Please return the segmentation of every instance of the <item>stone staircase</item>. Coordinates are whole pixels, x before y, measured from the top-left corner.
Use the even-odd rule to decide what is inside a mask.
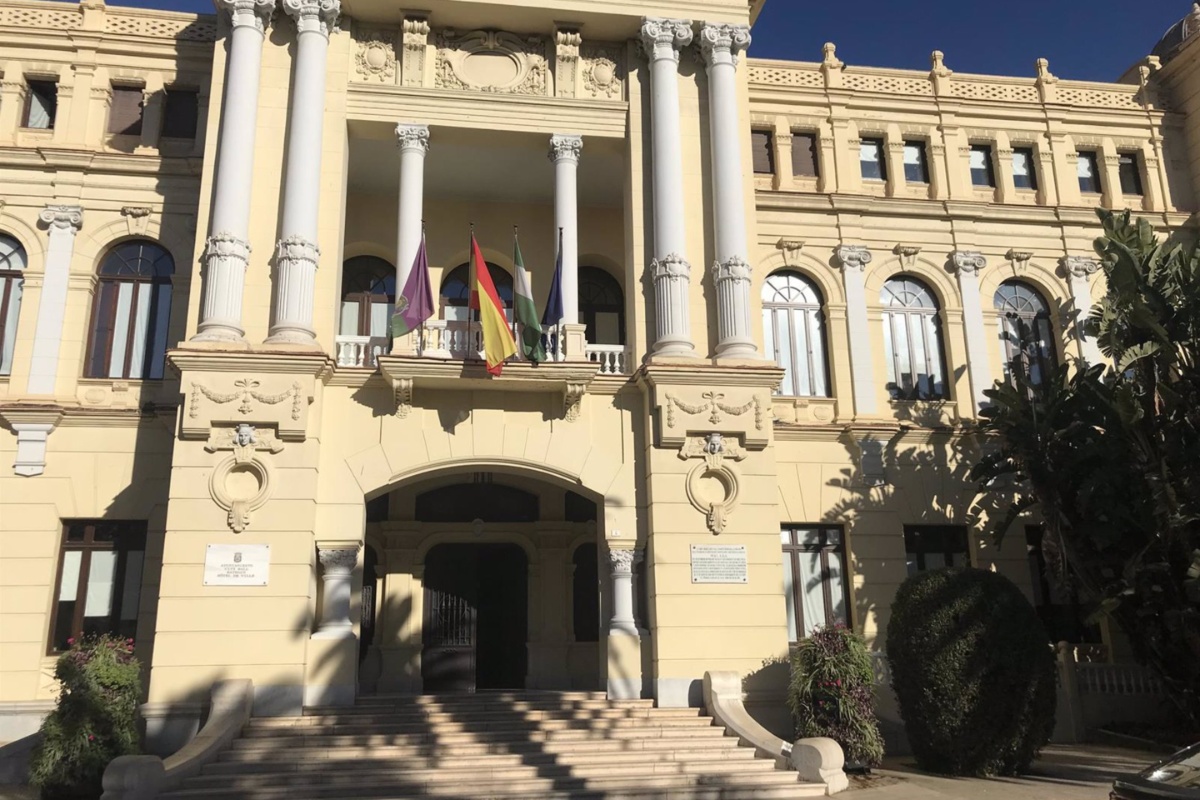
[[[650,701],[612,702],[601,693],[510,692],[469,695],[364,698],[350,708],[310,708],[301,717],[253,719],[227,751],[179,788],[160,796],[174,800],[307,800],[319,798],[443,798],[457,800],[515,800],[519,798],[590,800],[665,798],[669,800],[769,800],[825,795],[824,785],[799,783],[797,773],[775,769],[773,762],[760,759],[696,709],[656,709]]]

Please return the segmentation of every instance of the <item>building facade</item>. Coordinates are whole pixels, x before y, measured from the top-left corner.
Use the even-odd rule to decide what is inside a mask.
[[[1190,223],[1199,172],[1195,25],[1188,19],[1119,84],[1060,81],[1042,60],[1030,78],[956,74],[936,52],[929,73],[846,66],[829,44],[818,63],[747,59],[756,3],[734,0],[438,2],[409,14],[370,0],[221,0],[217,16],[6,0],[0,3],[0,451],[0,626],[0,709],[9,737],[37,723],[54,694],[54,655],[81,633],[111,631],[132,637],[146,669],[145,717],[152,748],[168,752],[194,731],[208,690],[218,678],[252,678],[257,715],[285,714],[366,694],[501,688],[596,688],[669,706],[698,705],[705,670],[732,669],[745,675],[749,707],[778,730],[789,646],[818,624],[848,623],[880,649],[894,589],[913,571],[963,563],[1004,572],[1030,593],[1055,636],[1122,649],[1052,590],[1041,569],[1035,520],[996,547],[968,471],[981,448],[971,429],[988,387],[1017,369],[1036,377],[1063,360],[1101,358],[1075,323],[1103,291],[1092,252],[1097,207],[1130,208],[1165,232]],[[469,308],[469,238],[473,230],[504,303],[512,307],[516,232],[540,304],[559,260],[564,316],[544,333],[552,358],[535,364],[518,355],[494,378],[480,364],[480,333]],[[424,240],[437,312],[418,332],[392,340],[387,323]]]

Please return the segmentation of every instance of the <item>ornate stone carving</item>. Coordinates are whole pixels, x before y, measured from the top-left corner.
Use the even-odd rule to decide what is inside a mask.
[[[581,410],[581,402],[583,397],[586,392],[586,384],[576,383],[568,383],[564,391],[564,417],[567,422],[574,422],[578,420]]]
[[[357,43],[355,59],[356,74],[364,81],[376,81],[387,84],[395,83],[397,61],[395,53],[396,34],[394,30],[367,28],[357,28],[355,32]]]
[[[244,271],[248,266],[248,261],[251,250],[248,242],[229,233],[219,232],[207,238],[205,246],[205,259],[209,260],[217,258],[239,262]]]
[[[329,576],[348,577],[352,572],[358,561],[358,551],[354,549],[340,549],[319,549],[318,557],[325,574]]]
[[[671,58],[678,62],[681,48],[688,46],[692,42],[694,37],[691,20],[655,18],[648,17],[643,19],[641,30],[641,43],[648,57],[652,60],[663,58]]]
[[[691,270],[690,263],[680,255],[673,253],[659,259],[653,259],[651,266],[652,275],[655,280],[662,278],[671,279],[677,278],[690,279]]]
[[[898,256],[903,267],[910,269],[915,265],[916,259],[922,249],[920,246],[910,246],[901,244],[897,244],[892,251]]]
[[[565,159],[578,163],[583,146],[583,140],[581,136],[556,134],[551,137],[548,157],[553,162]]]
[[[396,126],[397,145],[400,150],[413,149],[419,149],[424,154],[428,152],[429,146],[430,132],[428,126],[402,123]]]
[[[985,258],[980,252],[976,251],[956,250],[951,253],[951,265],[954,272],[966,274],[976,274],[985,268],[987,263]]]
[[[706,65],[710,66],[727,60],[736,65],[738,55],[749,47],[751,42],[751,35],[749,26],[707,23],[701,29],[699,37],[700,51]]]
[[[236,534],[244,531],[251,523],[252,512],[263,506],[269,498],[271,489],[270,470],[264,462],[253,456],[245,457],[247,453],[253,454],[253,445],[235,447],[234,453],[219,464],[210,475],[209,487],[211,496],[216,504],[227,512],[227,524]]]
[[[708,391],[701,394],[702,402],[693,404],[683,401],[673,394],[666,394],[666,428],[673,429],[676,425],[676,411],[692,416],[707,413],[709,424],[718,425],[724,420],[723,414],[733,417],[739,417],[754,409],[754,425],[756,430],[762,430],[765,423],[764,401],[756,395],[744,404],[734,405],[724,402],[725,393]]]
[[[1026,267],[1033,256],[1033,253],[1029,251],[1019,251],[1011,248],[1006,254],[1006,258],[1008,258],[1013,268],[1018,269]]]
[[[869,249],[863,246],[845,245],[840,245],[835,248],[835,256],[837,260],[844,269],[862,271],[872,260],[873,256]]]
[[[705,515],[707,527],[716,536],[724,531],[730,515],[737,506],[740,483],[739,473],[732,465],[746,458],[747,454],[738,443],[726,438],[722,433],[714,432],[701,437],[689,437],[679,451],[679,458],[686,460],[698,458],[703,460],[690,470],[686,479],[685,488],[689,500],[696,509]]]
[[[393,391],[396,404],[395,416],[402,419],[408,417],[412,410],[413,388],[413,382],[412,378],[392,378]]]
[[[1099,271],[1100,265],[1096,259],[1082,256],[1065,256],[1062,260],[1063,267],[1068,276],[1079,279],[1085,279]]]
[[[340,0],[282,0],[283,11],[294,19],[299,33],[310,32],[316,32],[327,38],[332,31],[337,31],[341,8]]]
[[[586,46],[581,49],[583,64],[583,84],[585,92],[590,96],[596,98],[619,100],[623,96],[624,76],[622,66],[622,52],[618,48],[598,46]]]
[[[47,205],[39,214],[39,219],[52,232],[56,230],[63,231],[78,231],[82,225],[82,207],[75,205]]]
[[[626,574],[632,574],[632,569],[635,558],[635,554],[633,550],[619,549],[610,549],[609,553],[611,570],[615,573]]]
[[[792,262],[807,243],[803,240],[786,238],[780,238],[776,244],[776,248],[781,251],[786,265],[793,266]]]
[[[715,262],[712,269],[714,281],[719,284],[729,281],[737,283],[750,283],[752,278],[752,269],[748,262],[739,256],[734,256],[723,262]]]
[[[298,235],[294,235],[280,241],[277,245],[277,260],[281,269],[294,264],[298,266],[305,264],[311,265],[312,270],[316,270],[319,262],[320,252],[316,244]]]
[[[547,75],[546,40],[539,37],[523,37],[502,31],[477,31],[458,36],[450,29],[436,35],[437,53],[434,85],[439,88],[510,94],[545,96],[547,92]]]
[[[582,38],[576,26],[557,26],[555,34],[555,95],[564,98],[574,98],[576,94],[580,48]]]
[[[214,428],[204,449],[209,452],[217,452],[223,450],[232,450],[236,462],[243,463],[253,459],[255,452],[260,451],[275,454],[285,449],[283,443],[269,430],[260,430],[248,423],[241,423],[234,427]]]
[[[402,82],[403,86],[418,87],[424,85],[425,59],[430,27],[427,19],[423,17],[405,17],[402,27],[402,38],[403,57],[402,64]]]
[[[254,401],[267,405],[275,405],[291,399],[291,418],[299,421],[302,409],[302,392],[299,382],[295,382],[289,390],[270,395],[259,392],[260,381],[247,377],[234,381],[235,390],[227,393],[216,392],[198,383],[192,382],[193,391],[189,405],[189,416],[194,419],[198,417],[201,396],[216,404],[225,404],[240,400],[237,412],[246,416],[255,411]]]
[[[253,26],[261,33],[265,32],[266,26],[270,20],[275,8],[275,0],[218,0],[218,8],[230,14],[231,22],[234,27],[245,26]]]

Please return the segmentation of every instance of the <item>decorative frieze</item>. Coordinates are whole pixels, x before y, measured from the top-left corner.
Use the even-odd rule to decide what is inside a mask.
[[[210,438],[211,429],[243,423],[274,427],[282,439],[295,441],[305,439],[308,407],[312,399],[310,390],[298,379],[287,380],[286,376],[264,375],[260,379],[247,376],[235,379],[225,388],[192,380],[187,385],[181,432],[184,438]]]
[[[595,99],[618,100],[624,99],[625,76],[623,50],[617,46],[599,45],[584,45],[581,50],[583,93]]]
[[[392,29],[356,27],[355,32],[356,45],[355,64],[355,73],[361,81],[395,84],[397,62],[395,50],[396,40],[396,32]]]
[[[501,31],[476,31],[459,36],[452,30],[448,29],[435,35],[437,50],[434,86],[438,88],[522,95],[546,96],[548,68],[546,55],[547,41],[541,37],[524,37]],[[508,56],[498,60],[497,55]]]

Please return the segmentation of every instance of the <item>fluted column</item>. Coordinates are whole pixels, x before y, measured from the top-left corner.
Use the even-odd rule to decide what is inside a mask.
[[[406,283],[420,245],[422,230],[425,159],[429,148],[430,131],[426,125],[400,124],[395,130],[400,156],[397,257],[397,296],[401,292]]]
[[[569,325],[578,324],[578,248],[577,173],[583,142],[582,136],[556,134],[551,137],[549,157],[555,167],[555,228],[562,231],[562,277],[561,286],[564,314],[563,323]]]
[[[281,237],[277,245],[273,320],[267,342],[317,347],[313,326],[315,277],[320,255],[317,238],[320,197],[321,165],[328,41],[331,31],[336,28],[340,7],[340,0],[283,0],[283,9],[295,20],[297,35],[294,75],[288,130],[288,141]]]
[[[1100,268],[1099,262],[1092,258],[1077,256],[1067,256],[1062,261],[1072,295],[1075,314],[1074,336],[1078,349],[1078,354],[1089,367],[1105,362],[1094,337],[1084,335],[1083,322],[1090,316],[1092,307],[1090,279]]]
[[[717,355],[733,357],[758,357],[758,352],[751,335],[750,293],[751,279],[746,225],[741,145],[743,138],[740,123],[736,78],[737,56],[749,46],[751,39],[749,27],[724,24],[705,24],[700,33],[700,46],[708,72],[710,129],[713,184],[713,211],[716,257],[713,273],[718,305],[718,334]]]
[[[74,205],[48,205],[39,215],[39,221],[47,227],[48,238],[43,279],[37,317],[27,392],[31,395],[53,395],[55,391],[67,302],[70,264],[76,235],[82,224],[82,207]]]
[[[198,331],[191,341],[204,342],[244,342],[242,323],[243,291],[250,250],[248,234],[262,49],[266,24],[274,8],[274,0],[218,0],[219,7],[230,14],[232,23],[224,89],[223,107],[208,238],[203,259],[205,266],[204,287]]]
[[[358,558],[358,547],[337,547],[333,548],[319,548],[318,555],[322,570],[322,585],[323,593],[320,620],[317,631],[312,636],[318,639],[338,639],[353,636],[353,625],[350,616],[352,577]]]
[[[877,414],[877,391],[873,367],[870,331],[868,326],[867,303],[865,293],[865,269],[872,259],[872,254],[866,247],[842,245],[836,248],[835,257],[842,269],[847,308],[846,312],[849,337],[855,416],[859,417]]]
[[[678,72],[680,49],[691,43],[693,36],[691,21],[653,18],[644,18],[641,32],[642,41],[650,61],[653,197],[654,254],[651,264],[656,300],[656,340],[653,347],[654,354],[668,356],[691,356],[696,351],[690,335],[689,299],[691,267],[686,258],[686,235]]]
[[[993,380],[989,362],[986,333],[984,328],[982,304],[979,285],[979,272],[986,267],[986,259],[981,253],[974,251],[954,251],[951,255],[951,267],[957,276],[963,310],[967,360],[967,368],[975,412],[989,403],[983,392],[992,386]]]
[[[609,634],[623,634],[635,636],[639,635],[634,615],[633,566],[635,555],[634,550],[614,549],[609,551],[610,561],[610,573],[612,584],[612,615],[609,625]]]

